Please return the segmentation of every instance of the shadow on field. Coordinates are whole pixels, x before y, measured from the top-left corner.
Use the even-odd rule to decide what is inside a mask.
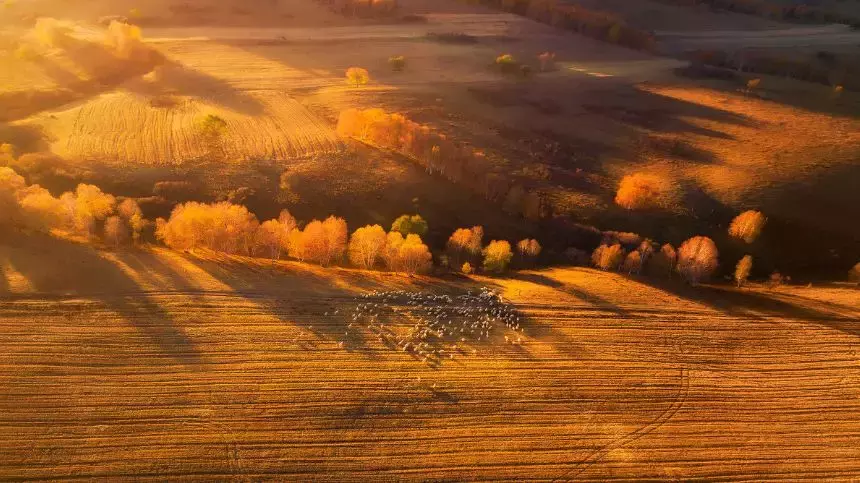
[[[636,281],[664,291],[684,299],[705,305],[730,316],[764,321],[766,317],[780,317],[811,322],[832,328],[854,336],[860,336],[860,321],[856,318],[846,314],[852,312],[851,308],[835,304],[783,294],[777,290],[771,293],[765,293],[757,291],[726,286],[706,285],[692,286],[676,281],[637,278]],[[795,299],[797,303],[788,300]]]
[[[146,336],[161,352],[184,364],[192,364],[199,361],[199,355],[190,338],[175,324],[170,315],[146,294],[138,284],[113,263],[99,255],[98,251],[89,246],[39,234],[27,235],[6,232],[0,241],[0,251],[5,269],[17,272],[29,286],[29,292],[20,296],[27,297],[31,294],[50,298],[54,296],[81,296],[95,299]],[[7,282],[0,297],[16,298],[15,294],[9,294],[9,287]]]
[[[571,295],[581,300],[598,308],[616,313],[620,315],[629,315],[629,311],[603,298],[575,287],[569,284],[566,284],[552,278],[536,273],[513,272],[510,277],[517,280],[524,281],[552,288]]]

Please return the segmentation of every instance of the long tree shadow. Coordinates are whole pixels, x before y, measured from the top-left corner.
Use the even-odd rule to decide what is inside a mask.
[[[627,316],[631,315],[630,311],[591,292],[586,291],[574,286],[538,273],[514,272],[509,276],[514,279],[552,288],[561,292],[569,294],[594,307],[621,315]]]
[[[636,279],[640,282],[687,300],[695,302],[711,308],[730,316],[755,320],[763,320],[774,317],[805,321],[826,326],[851,335],[860,336],[860,318],[816,301],[800,301],[793,303],[782,298],[778,291],[772,294],[750,289],[736,289],[732,287],[715,285],[705,285],[693,286],[677,281],[653,279]]]
[[[28,293],[17,295],[27,297],[56,297],[77,296],[95,299],[147,337],[161,352],[181,363],[190,365],[200,362],[199,352],[195,349],[193,342],[173,320],[170,314],[163,309],[133,280],[115,265],[99,255],[92,247],[39,234],[28,235],[7,233],[3,238],[0,250],[4,251],[8,267],[21,275],[29,286]],[[6,291],[5,297],[15,296]]]

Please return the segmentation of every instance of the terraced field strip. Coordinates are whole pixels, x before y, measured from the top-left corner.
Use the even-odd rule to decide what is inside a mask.
[[[357,330],[349,347],[338,347],[357,301],[349,294],[315,295],[281,289],[202,291],[192,289],[45,297],[34,294],[5,298],[0,308],[0,429],[7,439],[0,451],[0,478],[107,478],[276,479],[288,476],[339,479],[354,477],[489,479],[525,478],[591,480],[647,478],[772,479],[852,479],[860,473],[860,373],[858,336],[828,327],[830,320],[804,321],[778,316],[734,317],[701,307],[618,306],[613,309],[586,304],[564,308],[531,299],[537,292],[521,291],[526,340],[522,345],[506,344],[500,329],[488,341],[463,343],[457,355],[432,368],[409,353],[388,348],[366,329]]]

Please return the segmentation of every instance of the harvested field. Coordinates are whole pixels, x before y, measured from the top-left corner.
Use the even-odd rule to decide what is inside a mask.
[[[0,428],[6,436],[0,473],[3,479],[118,478],[258,479],[307,478],[501,479],[528,478],[572,480],[651,479],[809,479],[850,480],[860,473],[858,391],[860,379],[856,289],[842,287],[780,290],[658,287],[587,269],[561,269],[520,273],[511,278],[439,280],[257,261],[207,254],[183,255],[163,250],[101,252],[56,239],[0,245],[3,291],[0,321]],[[504,342],[519,334],[497,324],[489,340],[461,342],[439,365],[422,363],[414,354],[387,346],[369,324],[351,320],[354,308],[368,301],[356,296],[374,289],[457,295],[484,285],[499,290],[524,319],[521,345]],[[405,318],[411,306],[391,299],[389,305]]]
[[[248,92],[232,100],[246,106],[246,113],[218,105],[222,99],[217,92],[206,99],[168,95],[152,99],[128,91],[104,94],[81,106],[53,114],[51,118],[43,121],[58,141],[52,148],[53,152],[71,159],[109,160],[123,165],[179,164],[208,155],[213,148],[199,133],[197,126],[206,115],[215,115],[225,120],[228,126],[216,150],[227,160],[237,162],[249,159],[283,159],[335,152],[340,149],[340,142],[331,128],[316,119],[294,99],[282,93]]]

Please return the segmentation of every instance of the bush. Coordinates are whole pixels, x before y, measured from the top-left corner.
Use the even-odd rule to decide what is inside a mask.
[[[718,251],[716,245],[710,238],[702,236],[696,236],[685,241],[681,246],[678,252],[678,261],[677,270],[686,280],[693,284],[696,284],[710,277],[718,266]]]
[[[461,267],[461,272],[464,274],[468,275],[472,273],[473,271],[472,265],[468,262],[465,262]]]
[[[517,72],[519,68],[519,64],[512,55],[508,54],[502,54],[495,59],[495,63],[502,73],[509,74]]]
[[[767,220],[761,212],[753,210],[748,210],[735,217],[731,223],[728,232],[730,236],[740,239],[748,243],[753,243],[759,236]]]
[[[369,82],[370,78],[369,72],[366,69],[358,67],[349,67],[346,72],[346,76],[347,82],[355,87],[365,85]]]
[[[391,230],[398,232],[405,236],[409,234],[415,234],[421,236],[427,235],[428,227],[427,222],[419,215],[403,215],[399,217],[392,223]]]
[[[615,201],[618,205],[630,210],[639,209],[659,208],[668,205],[673,196],[673,189],[668,181],[657,176],[641,173],[638,173],[626,176],[621,180]]]
[[[740,287],[746,283],[751,271],[753,260],[750,255],[745,255],[738,263],[735,270],[734,274],[734,278],[736,282],[738,287]]]
[[[592,263],[598,268],[602,270],[609,271],[617,270],[619,266],[624,259],[625,255],[624,250],[620,244],[608,245],[602,244],[592,253]]]
[[[483,251],[484,258],[483,265],[483,269],[488,272],[501,273],[506,270],[513,256],[510,243],[504,240],[493,240]]]

